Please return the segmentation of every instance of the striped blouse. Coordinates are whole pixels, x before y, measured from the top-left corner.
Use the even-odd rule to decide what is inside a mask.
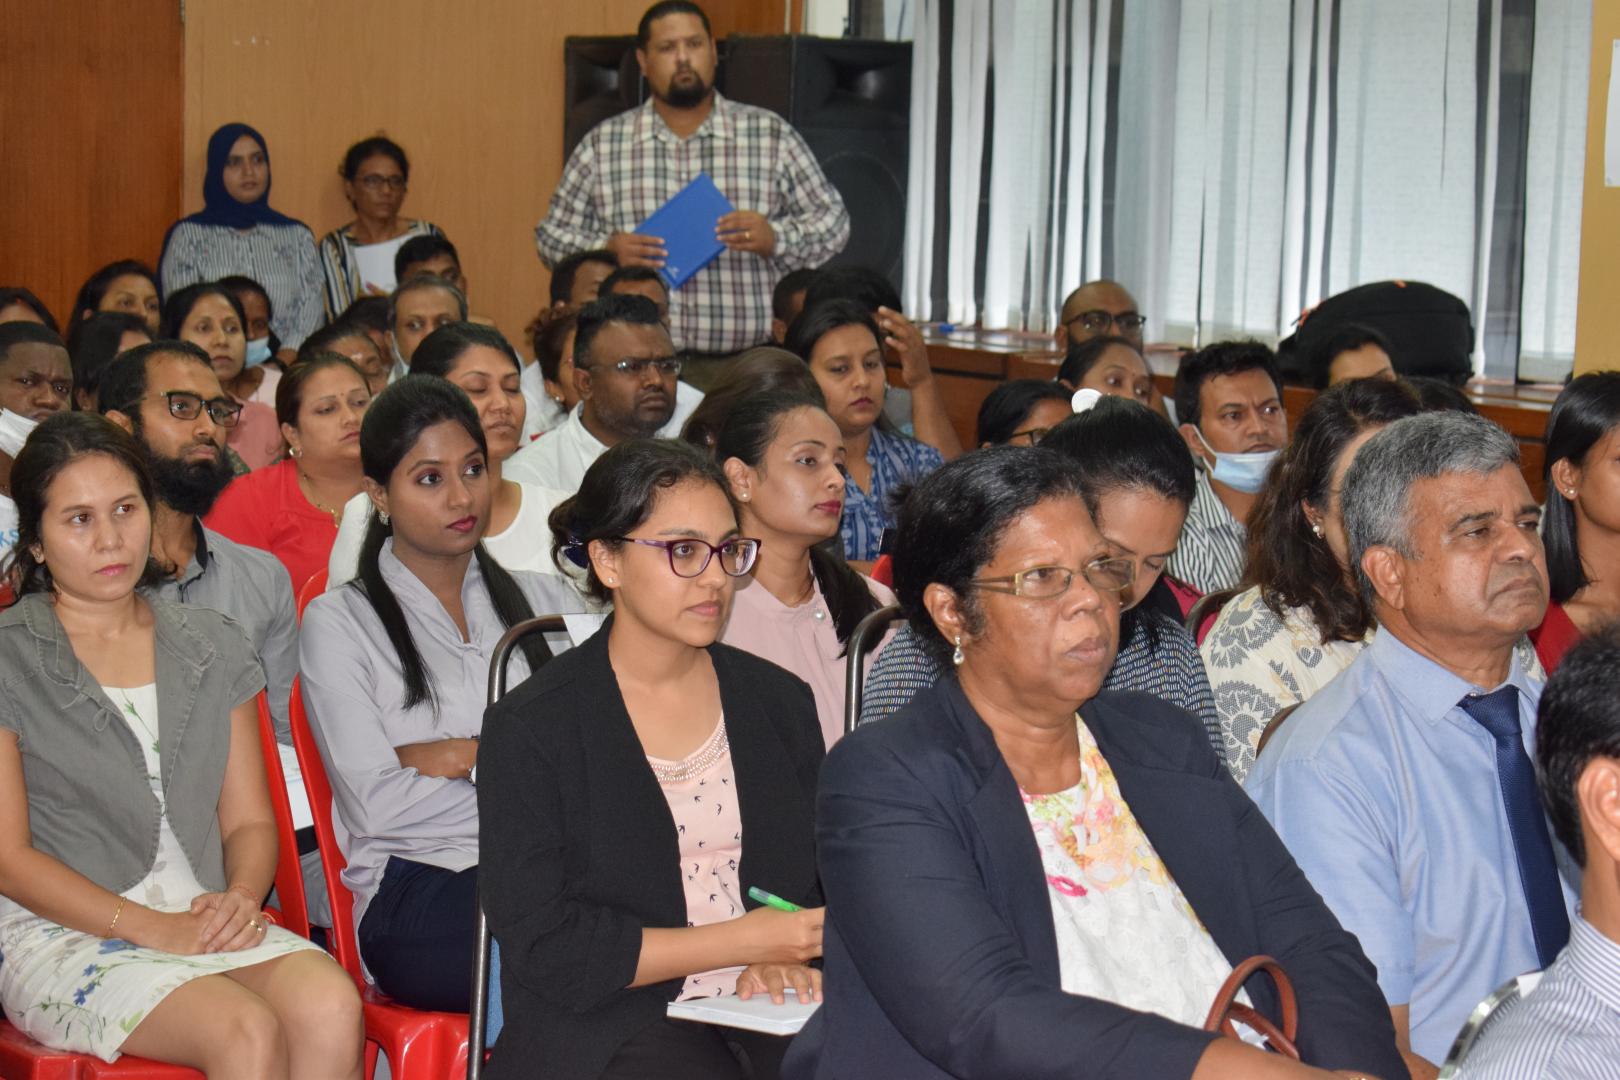
[[[324,279],[324,295],[328,319],[335,319],[344,312],[352,302],[364,296],[366,292],[356,251],[359,246],[352,238],[352,222],[326,234],[321,240],[319,247],[320,264]],[[431,222],[414,219],[402,235],[389,242],[406,241],[419,236],[443,236],[442,230]],[[389,287],[397,283],[390,278]]]
[[[247,230],[184,221],[175,226],[169,236],[160,268],[161,288],[165,297],[186,286],[241,274],[262,284],[269,296],[274,313],[270,326],[284,349],[295,349],[325,321],[321,272],[312,232],[303,224],[258,224]]]
[[[1223,743],[1207,675],[1194,641],[1184,628],[1157,612],[1141,610],[1131,637],[1121,648],[1103,684],[1103,690],[1144,692],[1187,711],[1200,721],[1212,745],[1219,753]],[[894,713],[909,704],[915,695],[933,685],[945,672],[924,648],[920,637],[908,623],[892,638],[875,660],[862,692],[859,723],[864,724]],[[1157,633],[1157,647],[1150,644],[1149,623]]]

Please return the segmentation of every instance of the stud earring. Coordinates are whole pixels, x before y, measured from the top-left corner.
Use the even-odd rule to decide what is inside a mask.
[[[1311,526],[1314,535],[1319,539],[1324,539],[1324,531],[1320,523],[1315,523],[1313,522]]]
[[[1575,489],[1568,489],[1566,492],[1566,496],[1569,498],[1574,498],[1576,494]]]
[[[961,644],[961,638],[959,634],[954,638],[955,648],[951,658],[954,665],[959,666],[963,663],[965,659]]]
[[[302,454],[301,446],[292,446],[289,450],[290,455],[295,459],[301,458]]]
[[[386,526],[390,524],[390,517],[387,511],[379,511],[378,516],[382,524]]]
[[[745,502],[749,500],[750,496],[748,492],[744,491],[739,494],[739,500]]]

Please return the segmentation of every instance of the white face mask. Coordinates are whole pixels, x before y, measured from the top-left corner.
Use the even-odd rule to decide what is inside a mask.
[[[38,425],[38,422],[8,410],[0,409],[0,452],[14,458],[19,453],[28,437]]]
[[[270,346],[270,340],[267,336],[263,338],[248,340],[245,361],[245,366],[250,367],[263,364],[273,356]]]

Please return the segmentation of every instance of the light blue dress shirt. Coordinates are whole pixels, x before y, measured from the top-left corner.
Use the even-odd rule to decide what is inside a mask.
[[[1500,789],[1492,736],[1456,705],[1465,695],[1494,689],[1473,686],[1382,630],[1348,669],[1297,709],[1258,758],[1244,785],[1323,898],[1377,967],[1380,987],[1392,1005],[1408,1004],[1412,1049],[1439,1064],[1474,1006],[1507,979],[1540,967]],[[1527,676],[1516,654],[1507,681],[1518,688],[1525,750],[1533,756],[1534,727],[1542,683]],[[1566,905],[1572,913],[1578,889],[1563,881]],[[1568,861],[1555,843],[1563,870]]]

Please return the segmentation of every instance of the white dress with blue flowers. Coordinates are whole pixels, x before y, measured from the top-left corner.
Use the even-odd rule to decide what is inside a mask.
[[[118,1059],[123,1041],[166,995],[194,978],[251,966],[316,945],[273,925],[259,944],[241,951],[187,956],[172,954],[61,927],[0,896],[0,1002],[8,1019],[26,1034],[49,1047],[94,1055],[108,1062]],[[157,855],[146,877],[122,895],[155,911],[187,911],[194,896],[210,891],[198,882],[164,811],[161,821]],[[103,688],[109,700],[116,704],[144,749],[151,787],[162,807],[164,798],[160,777],[156,685],[134,688]]]

